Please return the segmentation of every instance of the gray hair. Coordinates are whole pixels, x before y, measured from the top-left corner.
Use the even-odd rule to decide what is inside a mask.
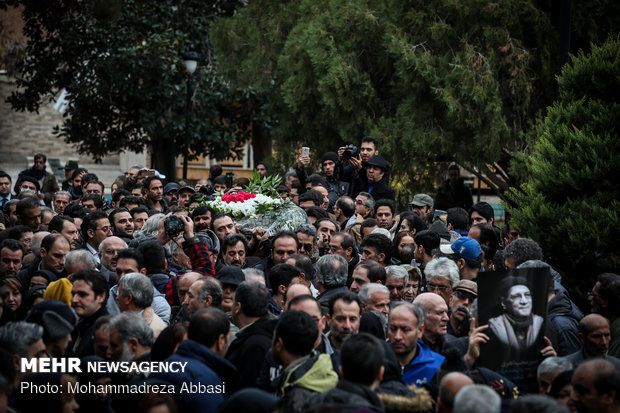
[[[107,244],[112,237],[108,237],[101,241],[100,245],[99,243],[98,251],[100,256],[104,253],[104,249]],[[124,249],[128,247],[126,242],[125,241],[121,239],[125,245]],[[120,236],[115,238],[119,238],[120,240]]]
[[[357,195],[361,195],[367,198],[366,202],[364,204],[366,207],[370,209],[370,216],[374,216],[375,201],[373,196],[370,193],[366,192],[361,192]]]
[[[265,281],[265,275],[263,271],[257,268],[253,268],[252,267],[248,268],[242,269],[243,274],[244,272],[245,278],[246,280],[251,279],[247,277],[249,276],[255,276],[261,278]]]
[[[402,307],[408,310],[415,316],[417,321],[415,328],[419,330],[424,320],[424,314],[425,312],[423,307],[418,303],[401,302],[397,302],[392,307],[389,314],[391,315],[393,311],[397,308]]]
[[[302,224],[295,230],[295,234],[299,232],[308,235],[312,236],[315,242],[317,241],[317,232],[316,227],[310,224]]]
[[[454,413],[499,413],[501,408],[501,397],[490,387],[486,385],[475,385],[465,386],[458,392],[454,400]]]
[[[31,249],[35,256],[40,257],[40,250],[42,242],[42,241],[46,236],[50,234],[50,232],[46,231],[41,231],[34,233],[32,238],[31,241]]]
[[[194,282],[200,282],[201,284],[200,288],[198,292],[198,300],[202,302],[206,299],[207,295],[212,297],[212,302],[211,306],[216,308],[220,308],[223,300],[223,291],[218,282],[211,278],[205,277]]]
[[[327,288],[333,288],[340,287],[345,285],[348,277],[348,265],[346,261],[341,255],[329,254],[320,258],[316,264],[317,272],[317,278],[320,283]]]
[[[166,216],[163,214],[158,213],[151,216],[146,220],[143,226],[140,230],[134,232],[133,237],[135,239],[139,238],[144,236],[153,235],[157,236],[159,227],[161,221],[165,220]]]
[[[96,268],[97,263],[93,255],[88,250],[84,249],[76,249],[68,252],[65,257],[65,268],[70,268],[79,267],[83,269],[91,270]]]
[[[362,302],[362,303],[369,304],[372,295],[377,292],[389,294],[389,289],[384,285],[376,283],[368,283],[363,285],[359,291],[358,296]]]
[[[61,190],[56,192],[55,192],[53,196],[53,200],[55,201],[58,195],[65,195],[69,197],[69,201],[70,200],[72,199],[71,194],[67,191]]]
[[[141,308],[145,308],[151,306],[154,296],[152,283],[148,277],[140,273],[130,273],[123,276],[119,281],[119,287],[122,286],[123,290],[123,296],[131,295],[133,297],[133,301],[135,305]]]
[[[547,412],[562,413],[569,413],[568,407],[559,403],[559,401],[546,395],[540,394],[529,394],[521,396],[517,399],[512,401],[510,405],[510,412],[513,413]]]
[[[11,354],[16,354],[22,357],[26,356],[31,346],[43,337],[44,330],[42,326],[33,323],[22,321],[10,322],[0,328],[0,347],[4,349]]]
[[[460,280],[460,272],[458,267],[455,262],[450,259],[445,257],[437,258],[430,261],[426,266],[424,272],[427,280],[433,277],[438,276],[443,277],[449,280],[452,287]]]
[[[397,265],[390,265],[385,267],[386,275],[386,277],[390,276],[398,280],[404,279],[404,285],[406,286],[409,280],[409,274],[406,269],[401,266]]]
[[[540,380],[540,375],[544,374],[567,371],[573,369],[573,366],[571,362],[561,357],[546,357],[537,368],[537,379]]]
[[[110,332],[114,330],[118,331],[118,336],[122,343],[128,343],[131,338],[136,338],[140,345],[147,348],[151,348],[154,341],[153,329],[147,324],[145,320],[135,313],[127,312],[123,312],[113,317],[107,325],[106,330]],[[126,274],[121,280],[128,276],[130,274]]]
[[[297,173],[294,171],[289,171],[285,173],[284,178],[284,182],[289,182],[292,176],[293,177],[297,178]]]

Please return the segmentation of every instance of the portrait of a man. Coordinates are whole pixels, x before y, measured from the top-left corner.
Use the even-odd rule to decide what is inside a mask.
[[[534,345],[542,328],[544,320],[543,317],[533,313],[533,306],[532,289],[525,278],[516,276],[510,276],[501,281],[499,292],[500,296],[500,305],[502,313],[495,317],[489,319],[489,327],[496,337],[503,343],[510,346],[515,349],[525,350]]]

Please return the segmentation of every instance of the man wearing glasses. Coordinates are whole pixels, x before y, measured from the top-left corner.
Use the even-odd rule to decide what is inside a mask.
[[[328,254],[336,254],[342,256],[347,261],[348,267],[348,273],[347,286],[351,286],[354,269],[359,262],[359,255],[357,252],[355,238],[351,234],[344,232],[337,232],[332,235],[329,242],[329,247]]]
[[[300,252],[306,255],[311,258],[313,263],[316,263],[319,257],[319,254],[317,248],[317,233],[316,228],[312,225],[307,224],[303,224],[298,227],[296,231],[296,235],[300,245]]]
[[[107,214],[102,211],[96,211],[87,215],[84,219],[81,226],[81,230],[84,241],[83,248],[89,250],[99,265],[101,261],[98,252],[99,250],[99,246],[103,240],[112,235],[112,229]]]
[[[454,291],[452,295],[452,299],[450,305],[450,311],[449,322],[447,326],[447,333],[457,337],[467,336],[469,331],[469,326],[470,312],[473,301],[477,298],[477,284],[470,280],[460,280],[454,287]]]
[[[440,295],[444,300],[449,307],[452,296],[453,288],[459,281],[459,271],[457,265],[450,259],[443,257],[441,258],[436,258],[429,262],[425,269],[425,275],[427,280],[426,288],[426,292],[431,292]]]
[[[372,218],[374,214],[374,209],[375,201],[373,197],[367,192],[360,192],[355,198],[356,209],[355,213],[360,215],[364,218]]]

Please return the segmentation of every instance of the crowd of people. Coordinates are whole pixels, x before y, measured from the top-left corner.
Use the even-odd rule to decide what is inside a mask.
[[[364,137],[359,148],[352,144],[321,156],[320,171],[309,170],[310,156],[304,153],[286,175],[277,192],[305,211],[308,220],[293,231],[283,230],[273,234],[259,226],[243,233],[231,215],[219,213],[204,202],[220,193],[240,191],[250,180],[225,174],[217,164],[193,186],[184,180],[168,182],[154,170],[135,165],[113,183],[106,201],[105,187],[96,174],[67,161],[65,180],[59,184],[45,166],[46,155],[35,154],[34,165],[14,178],[0,170],[1,231],[0,236],[0,412],[68,411],[153,413],[158,412],[500,412],[611,412],[620,410],[620,275],[607,273],[592,279],[589,314],[584,316],[562,284],[562,275],[547,263],[538,244],[507,223],[497,228],[492,206],[485,202],[475,203],[455,164],[449,168],[449,179],[440,185],[435,195],[416,194],[405,211],[397,211],[394,189],[389,186],[390,163],[379,154],[379,144],[373,137]],[[496,295],[507,312],[483,325],[477,323],[478,279],[481,272],[547,267],[550,275],[546,317],[531,313],[531,293],[524,283],[513,282]],[[501,337],[514,347],[533,346],[532,334],[544,330],[544,344],[535,349],[539,358],[536,382],[514,382],[478,362],[487,342]],[[33,373],[22,370],[22,360],[45,358],[78,358],[83,365],[93,362],[184,362],[184,371],[123,372]],[[41,385],[57,385],[58,392],[31,391]],[[256,166],[260,178],[269,175],[266,163]],[[117,390],[148,384],[135,394]],[[76,384],[90,386],[88,391],[76,391]]]

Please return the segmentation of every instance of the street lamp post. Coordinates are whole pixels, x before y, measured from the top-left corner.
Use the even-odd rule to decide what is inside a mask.
[[[193,93],[192,81],[193,75],[197,67],[200,56],[195,50],[193,46],[182,56],[185,64],[187,75],[187,87],[186,106],[185,138],[184,156],[183,167],[183,179],[187,179],[188,159],[189,155],[190,137],[191,113],[191,97]]]

